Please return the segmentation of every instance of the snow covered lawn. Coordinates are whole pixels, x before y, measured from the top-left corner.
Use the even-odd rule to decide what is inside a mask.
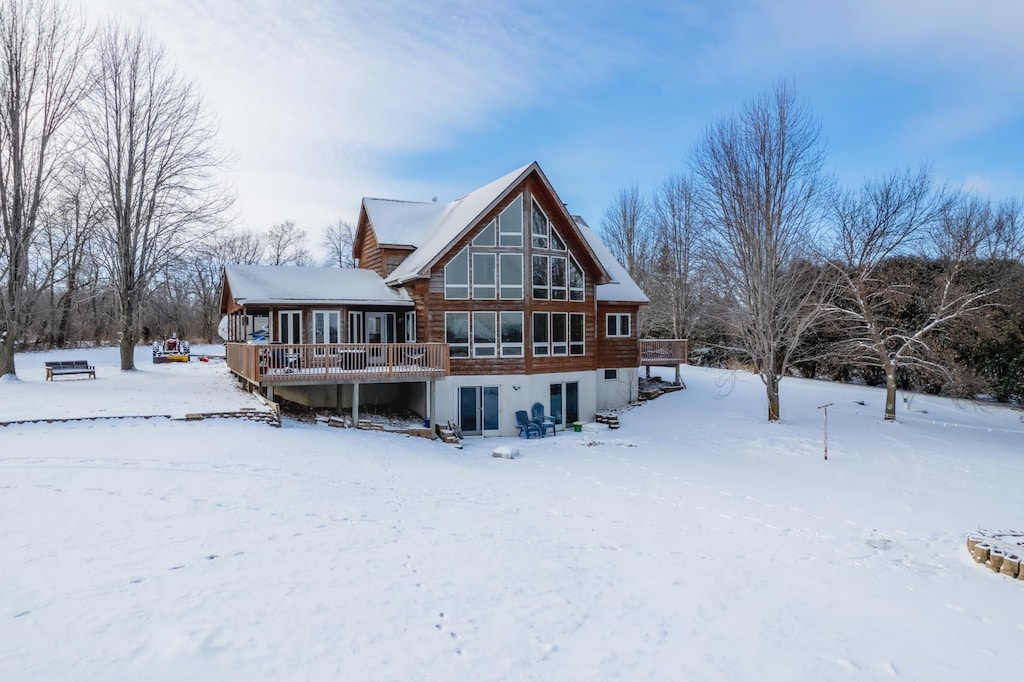
[[[0,680],[889,680],[1018,679],[1024,669],[1024,585],[974,563],[964,546],[967,533],[980,527],[1024,529],[1024,425],[1011,409],[916,396],[895,424],[881,422],[883,393],[874,389],[788,379],[782,383],[783,424],[765,424],[763,390],[756,377],[685,367],[687,389],[626,412],[619,431],[563,433],[541,440],[467,439],[463,450],[419,439],[287,422],[282,429],[235,421],[127,420],[21,425],[0,428]],[[210,401],[230,410],[248,404],[222,368],[206,363],[152,366],[124,376],[114,367],[98,367],[98,379],[43,383],[42,355],[18,356],[25,381],[0,382],[0,421],[93,409],[141,414],[142,406]],[[822,461],[822,404],[829,403],[829,462]],[[520,449],[515,460],[490,456],[502,443]],[[81,351],[44,357],[77,360]]]

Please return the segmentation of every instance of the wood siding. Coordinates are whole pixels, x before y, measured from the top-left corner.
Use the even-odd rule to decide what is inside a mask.
[[[382,278],[385,277],[385,268],[384,253],[378,242],[374,231],[368,223],[364,232],[360,252],[359,267],[372,270],[378,273]]]
[[[597,330],[597,363],[600,368],[640,367],[640,344],[636,327],[638,304],[608,304],[602,303],[597,306],[598,325]],[[627,313],[631,315],[630,330],[630,337],[608,337],[606,331],[606,315]]]
[[[382,255],[383,269],[382,277],[387,278],[394,270],[398,268],[401,264],[414,250],[410,248],[389,248],[379,247]]]

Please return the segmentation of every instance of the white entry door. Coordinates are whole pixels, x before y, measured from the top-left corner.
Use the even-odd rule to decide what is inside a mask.
[[[386,344],[395,342],[395,313],[386,313],[366,312],[365,317],[366,344]],[[386,352],[383,347],[370,347],[370,364],[383,364],[386,360]]]

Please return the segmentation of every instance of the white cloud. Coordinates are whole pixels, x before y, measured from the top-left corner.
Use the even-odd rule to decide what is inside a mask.
[[[90,14],[110,13],[129,26],[141,21],[166,47],[170,61],[195,77],[210,109],[219,119],[222,142],[235,157],[242,219],[247,227],[263,228],[290,217],[312,233],[338,216],[354,219],[360,196],[402,191],[385,177],[392,155],[443,148],[464,132],[484,130],[499,118],[542,101],[562,81],[592,78],[609,64],[587,36],[561,33],[547,21],[518,9],[517,3],[433,2],[276,2],[177,0],[142,4],[131,0],[91,0]]]

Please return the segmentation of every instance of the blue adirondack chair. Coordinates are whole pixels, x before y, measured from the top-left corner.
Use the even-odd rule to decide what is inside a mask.
[[[544,408],[542,404],[538,402],[533,404],[532,409],[532,421],[538,425],[541,431],[541,435],[544,436],[549,428],[554,436],[556,432],[555,427],[556,425],[554,417],[544,415]]]
[[[529,438],[531,433],[543,438],[543,434],[538,424],[530,420],[525,410],[518,410],[516,414],[517,425],[519,429],[519,436]]]

